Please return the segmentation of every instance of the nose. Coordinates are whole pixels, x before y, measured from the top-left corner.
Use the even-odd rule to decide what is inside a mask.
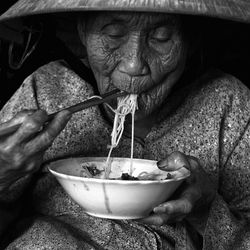
[[[140,76],[147,75],[149,72],[149,68],[145,60],[142,55],[143,55],[143,42],[140,36],[141,35],[132,35],[127,42],[123,47],[123,55],[124,55],[119,65],[119,71],[123,73],[125,73],[131,76]]]

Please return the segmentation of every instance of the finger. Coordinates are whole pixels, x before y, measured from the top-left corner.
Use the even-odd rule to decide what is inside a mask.
[[[25,165],[25,167],[24,172],[27,174],[31,174],[38,171],[39,170],[42,163],[43,158],[43,154],[37,154],[35,155],[30,159],[29,160]]]
[[[142,219],[136,220],[140,223],[151,225],[160,226],[162,226],[166,224],[171,224],[173,223],[182,221],[186,216],[187,215],[177,214],[173,214],[169,215],[162,213],[160,214],[153,214],[148,217]]]
[[[16,145],[19,145],[25,141],[33,135],[37,133],[45,123],[48,118],[46,111],[42,110],[38,110],[32,114],[25,117],[23,122],[19,129],[12,135],[7,138],[6,145],[9,145],[7,146],[12,147]]]
[[[16,132],[25,119],[27,119],[27,117],[35,112],[34,110],[29,110],[25,111],[22,111],[17,114],[11,119],[4,123],[0,124],[0,134],[1,140],[8,138],[10,135]]]
[[[167,214],[161,213],[163,214],[154,214],[153,212],[153,214],[147,217],[140,219],[137,220],[139,223],[151,225],[161,226],[167,223],[169,219],[169,215]]]
[[[71,117],[72,114],[68,111],[60,111],[55,117],[47,126],[43,131],[32,140],[28,143],[26,144],[25,149],[33,154],[46,150],[52,144],[54,140],[58,135],[64,128]]]
[[[158,206],[153,209],[154,213],[158,214],[161,213],[168,214],[169,216],[177,214],[181,215],[185,215],[189,214],[192,210],[193,206],[193,202],[189,199],[187,197],[183,197],[177,200],[173,200],[162,204]]]
[[[24,110],[20,112],[15,115],[14,117],[7,121],[1,124],[0,125],[0,129],[2,129],[6,128],[10,126],[12,126],[23,123],[23,122],[27,117],[27,116],[31,115],[36,111],[34,110]]]
[[[157,162],[157,165],[159,169],[166,171],[175,171],[183,167],[185,167],[189,169],[189,162],[186,155],[180,152],[176,151],[177,152],[174,152],[169,155],[164,159]]]

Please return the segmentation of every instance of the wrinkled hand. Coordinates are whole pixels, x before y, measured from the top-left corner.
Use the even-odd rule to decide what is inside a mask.
[[[190,170],[191,174],[184,182],[171,198],[172,199],[154,208],[152,215],[146,218],[141,219],[140,222],[148,224],[156,225],[160,226],[166,224],[175,222],[180,221],[185,218],[191,222],[196,221],[196,216],[202,214],[206,211],[208,212],[209,207],[215,196],[215,187],[209,179],[205,172],[202,168],[197,159],[193,157],[185,155],[179,152],[175,152],[170,154],[166,159],[162,160],[157,163],[159,168],[169,172],[178,170],[180,168],[184,167]]]
[[[57,114],[55,118],[50,122],[46,124],[48,117],[47,113],[43,110],[33,111],[22,111],[9,121],[0,125],[0,128],[5,128],[20,123],[22,124],[18,130],[10,135],[0,137],[0,191],[7,189],[10,185],[23,176],[30,174],[38,170],[42,162],[43,156],[45,152],[50,146],[59,133],[63,130],[71,116],[68,111],[63,111]]]

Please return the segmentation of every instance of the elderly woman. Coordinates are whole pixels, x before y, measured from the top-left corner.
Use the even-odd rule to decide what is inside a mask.
[[[186,69],[190,68],[189,59],[197,44],[188,34],[187,17],[175,13],[201,14],[245,21],[249,21],[250,17],[249,4],[245,1],[223,5],[223,1],[202,1],[195,3],[188,1],[159,1],[159,7],[156,2],[130,1],[83,1],[47,1],[45,7],[43,1],[21,0],[2,17],[6,19],[16,15],[22,16],[56,11],[77,10],[95,10],[92,14],[80,13],[77,26],[81,42],[86,49],[87,56],[86,65],[92,70],[96,80],[99,94],[103,94],[115,88],[130,93],[138,94],[138,109],[135,115],[135,128],[134,157],[157,160],[159,168],[171,171],[184,166],[191,171],[191,175],[177,191],[171,199],[156,207],[148,217],[140,220],[111,220],[93,217],[87,214],[65,194],[60,185],[46,170],[46,162],[73,155],[96,156],[107,156],[112,127],[113,115],[106,107],[93,107],[73,115],[66,111],[60,111],[52,121],[47,122],[49,114],[84,100],[95,94],[92,86],[73,72],[70,67],[62,61],[52,62],[40,68],[25,80],[23,84],[2,109],[0,118],[2,129],[22,122],[21,128],[0,138],[0,231],[2,248],[11,249],[205,249],[250,249],[250,195],[249,191],[250,181],[249,165],[250,151],[250,93],[247,87],[231,75],[216,70],[210,71],[193,81],[186,79]],[[113,151],[113,156],[129,157],[130,151],[130,133],[126,126],[125,132],[118,147]],[[123,8],[130,12],[115,12]],[[110,8],[113,12],[101,12]]]

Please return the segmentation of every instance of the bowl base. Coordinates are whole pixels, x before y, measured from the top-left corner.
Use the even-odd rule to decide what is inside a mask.
[[[95,217],[108,219],[121,220],[127,220],[138,219],[146,217],[148,215],[124,215],[124,216],[112,214],[100,214],[88,212],[85,211],[86,214],[87,212],[87,214]]]

